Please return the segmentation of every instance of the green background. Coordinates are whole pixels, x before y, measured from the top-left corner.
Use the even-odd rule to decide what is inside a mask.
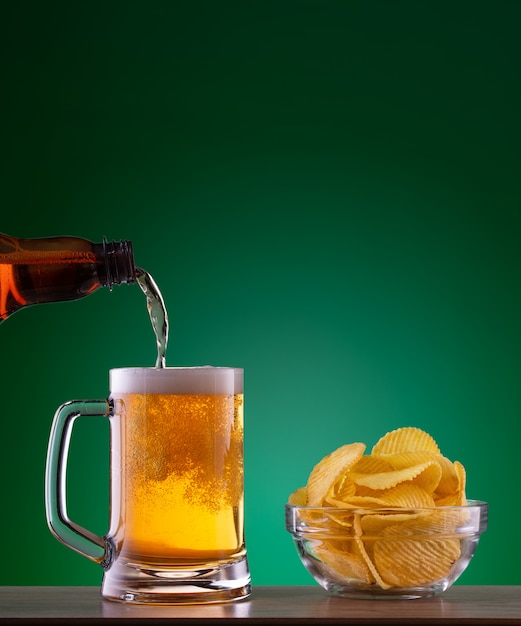
[[[521,101],[521,2],[504,0],[435,2],[304,0],[65,2],[3,2],[0,8],[1,86],[1,232],[20,237],[76,235],[100,242],[103,237],[132,240],[137,264],[153,275],[165,298],[171,326],[167,365],[223,365],[244,367],[246,392],[246,538],[254,586],[312,584],[284,527],[283,507],[289,493],[306,482],[311,466],[341,444],[362,440],[369,448],[388,430],[412,424],[433,434],[444,454],[467,467],[467,496],[490,502],[489,527],[461,584],[520,584],[520,373],[519,281]],[[80,301],[38,306],[19,311],[0,326],[1,363],[2,585],[99,585],[102,569],[59,543],[46,528],[43,483],[47,440],[54,411],[64,400],[106,397],[110,367],[155,364],[155,344],[143,294],[137,285],[100,291]],[[107,425],[88,422],[75,428],[71,454],[71,516],[101,534],[107,529]]]

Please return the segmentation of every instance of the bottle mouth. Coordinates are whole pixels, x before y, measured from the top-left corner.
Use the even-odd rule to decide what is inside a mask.
[[[134,260],[132,242],[124,240],[118,242],[114,241],[110,242],[103,236],[103,249],[105,261],[106,279],[107,285],[110,289],[113,285],[126,284],[130,284],[136,281]]]

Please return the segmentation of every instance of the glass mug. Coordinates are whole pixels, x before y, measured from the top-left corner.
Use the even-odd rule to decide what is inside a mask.
[[[104,570],[101,592],[104,598],[121,602],[162,604],[223,602],[241,599],[251,594],[250,576],[244,537],[243,423],[243,369],[205,366],[201,367],[123,368],[110,370],[110,397],[102,400],[70,401],[60,406],[55,415],[49,439],[46,474],[46,514],[50,530],[61,542],[102,566]],[[67,515],[66,474],[69,443],[74,422],[80,416],[106,416],[110,423],[110,521],[108,533],[103,538],[73,522]]]

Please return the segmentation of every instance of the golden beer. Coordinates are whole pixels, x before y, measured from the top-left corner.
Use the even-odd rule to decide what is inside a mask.
[[[112,501],[124,510],[113,509],[112,530],[120,557],[128,560],[156,564],[177,560],[185,565],[189,561],[196,563],[237,557],[244,553],[243,530],[243,394],[119,393],[112,391],[115,409],[113,420],[119,424],[119,437],[114,439],[112,462],[120,481],[113,481]]]

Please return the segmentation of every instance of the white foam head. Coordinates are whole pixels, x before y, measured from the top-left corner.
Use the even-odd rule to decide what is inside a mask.
[[[202,366],[200,367],[176,367],[154,368],[136,367],[111,369],[109,373],[111,393],[136,393],[215,394],[234,394],[243,393],[243,368]]]

